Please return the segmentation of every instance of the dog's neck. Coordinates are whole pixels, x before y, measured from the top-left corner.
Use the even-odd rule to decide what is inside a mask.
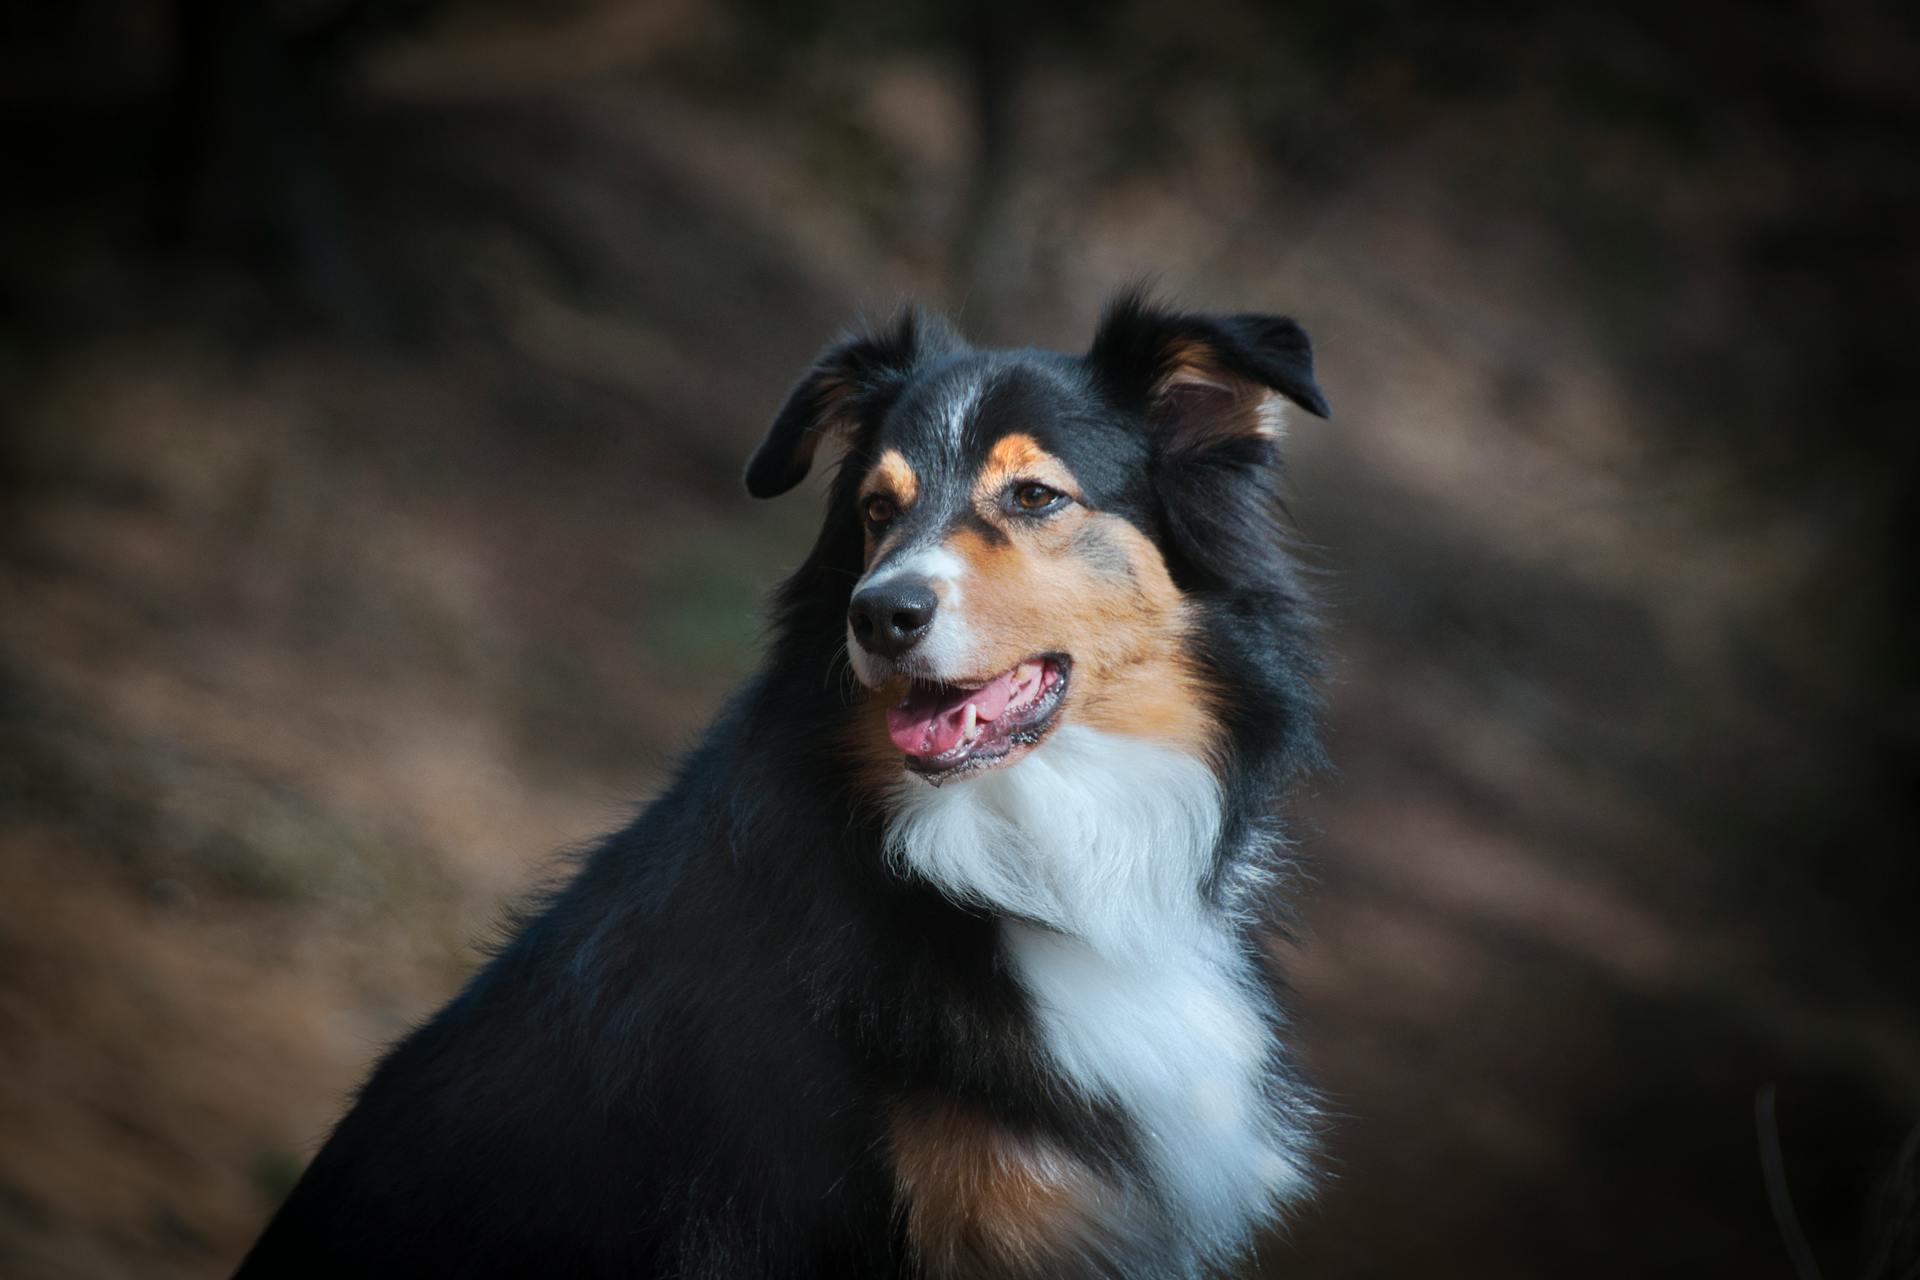
[[[1028,996],[1056,1078],[1090,1102],[1116,1103],[1130,1115],[1159,1186],[1202,1252],[1228,1257],[1275,1206],[1304,1194],[1304,1103],[1278,1108],[1269,1070],[1276,1050],[1276,1010],[1262,994],[1234,907],[1210,902],[1207,892],[1223,828],[1222,791],[1208,765],[1178,750],[1068,724],[1016,765],[936,788],[909,777],[894,795],[887,847],[898,866],[929,881],[953,899],[1001,915],[1003,945]]]
[[[1191,945],[1195,929],[1209,928],[1200,890],[1211,868],[1222,825],[1221,792],[1211,769],[1185,752],[1068,724],[1016,765],[935,787],[908,775],[894,795],[887,847],[898,865],[927,880],[952,899],[1052,929],[1116,958]]]

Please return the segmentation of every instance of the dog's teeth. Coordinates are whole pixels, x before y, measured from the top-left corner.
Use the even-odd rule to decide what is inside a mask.
[[[1016,683],[1025,683],[1032,680],[1039,672],[1040,668],[1037,663],[1027,662],[1019,665],[1014,672]]]
[[[978,720],[978,709],[976,704],[969,702],[965,709],[963,721],[963,737],[970,742],[978,738],[980,731]]]

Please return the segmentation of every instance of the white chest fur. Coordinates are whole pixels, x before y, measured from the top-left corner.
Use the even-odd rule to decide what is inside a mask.
[[[1299,1155],[1305,1136],[1288,1125],[1263,1090],[1263,1069],[1275,1032],[1232,928],[1200,895],[1220,831],[1220,799],[1214,775],[1204,764],[1176,750],[1068,724],[1018,764],[939,789],[909,778],[897,795],[890,831],[891,855],[954,898],[1005,912],[1004,942],[1036,1009],[1053,1065],[1068,1086],[1123,1109],[1131,1118],[1161,1187],[1196,1245],[1207,1254],[1232,1252],[1275,1207],[1305,1190]]]

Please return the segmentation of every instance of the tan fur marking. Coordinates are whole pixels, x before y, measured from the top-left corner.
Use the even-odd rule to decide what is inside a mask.
[[[1151,391],[1156,400],[1187,387],[1208,391],[1229,398],[1231,408],[1198,415],[1197,431],[1200,437],[1226,438],[1249,433],[1276,440],[1284,433],[1286,400],[1272,389],[1221,368],[1207,344],[1182,339],[1170,345],[1167,352],[1168,367]]]
[[[1081,494],[1072,472],[1057,457],[1043,449],[1032,436],[1022,433],[1012,433],[996,441],[975,480],[972,492],[976,506],[989,510],[997,509],[1001,494],[1008,483],[1017,479],[1037,481],[1079,499]]]
[[[899,450],[889,447],[881,455],[864,480],[859,494],[863,500],[876,494],[888,495],[902,509],[910,507],[918,497],[918,478],[915,470]]]
[[[911,506],[918,497],[918,475],[900,450],[887,448],[863,478],[857,499],[862,504],[876,495],[889,497],[902,511]],[[866,522],[862,520],[865,563],[872,563],[876,553],[887,544],[890,535],[876,539]]]
[[[945,545],[969,564],[965,605],[969,629],[981,640],[980,674],[985,678],[1039,652],[1058,649],[1074,659],[1062,720],[1155,740],[1209,757],[1220,732],[1191,659],[1186,604],[1153,543],[1125,520],[1076,505],[1027,528],[1007,520],[1008,539],[994,543],[973,530],[960,530]]]
[[[901,751],[892,741],[886,729],[884,710],[904,696],[904,682],[895,680],[874,691],[857,692],[857,706],[839,741],[840,751],[852,770],[854,786],[871,794],[882,793],[899,782],[905,770]]]
[[[905,1205],[908,1233],[928,1275],[944,1280],[979,1277],[1040,1277],[1059,1273],[1061,1260],[1089,1235],[1102,1188],[1091,1171],[1039,1139],[1014,1133],[986,1115],[945,1101],[895,1105],[889,1120],[889,1153]]]
[[[1166,378],[1184,371],[1199,372],[1214,368],[1212,350],[1207,344],[1189,339],[1176,339],[1168,343],[1165,349],[1165,364],[1168,372],[1156,387],[1156,391],[1165,385]]]

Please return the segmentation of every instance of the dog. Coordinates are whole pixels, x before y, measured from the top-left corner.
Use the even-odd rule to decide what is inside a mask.
[[[637,821],[598,845],[446,1006],[385,1056],[240,1268],[239,1276],[679,1277],[1182,1278],[1214,1275],[1244,1257],[1258,1231],[1308,1194],[1318,1112],[1290,1057],[1272,955],[1291,858],[1281,807],[1293,784],[1318,765],[1318,628],[1286,531],[1276,455],[1289,409],[1329,417],[1305,332],[1287,317],[1184,313],[1131,290],[1108,305],[1086,354],[974,349],[941,320],[913,310],[831,345],[794,389],[745,469],[746,489],[768,499],[800,483],[822,442],[843,451],[818,540],[775,596],[768,656]]]

